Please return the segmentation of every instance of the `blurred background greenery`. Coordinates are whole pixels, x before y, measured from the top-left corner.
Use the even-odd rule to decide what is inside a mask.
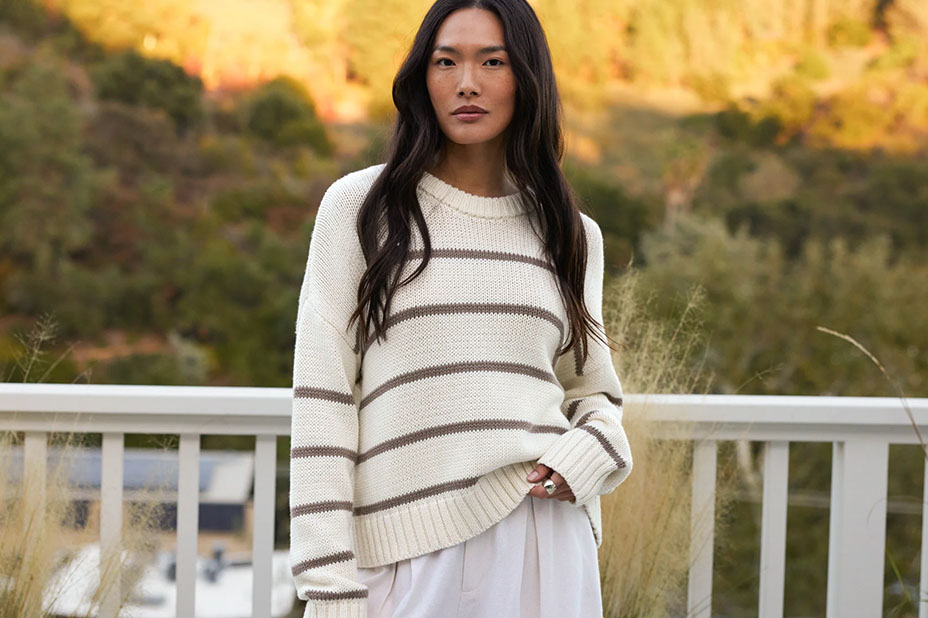
[[[343,173],[379,162],[392,118],[391,79],[430,1],[422,0],[147,0],[0,0],[0,360],[5,380],[22,379],[12,362],[17,340],[43,313],[53,312],[70,355],[54,367],[50,382],[85,376],[97,383],[290,386],[297,300],[316,206],[325,188]],[[601,224],[606,240],[608,278],[638,272],[661,320],[676,321],[694,284],[704,287],[706,345],[691,362],[712,376],[712,392],[731,393],[883,396],[895,394],[877,369],[851,345],[815,330],[820,325],[851,335],[876,354],[909,396],[928,396],[928,3],[918,0],[536,0],[531,2],[546,27],[567,112],[568,154],[563,167],[588,212]],[[814,497],[828,496],[830,445],[792,446],[786,608],[790,616],[824,615],[828,509]],[[922,461],[915,449],[892,447],[885,602],[888,615],[916,615],[911,587],[918,579]],[[756,448],[743,464],[745,493],[717,550],[714,610],[720,616],[756,615],[759,510]],[[277,540],[287,540],[285,494]]]

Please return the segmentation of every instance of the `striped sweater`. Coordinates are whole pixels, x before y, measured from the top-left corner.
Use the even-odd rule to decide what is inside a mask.
[[[329,187],[321,201],[309,244],[308,259],[299,297],[294,361],[290,474],[290,565],[299,598],[307,601],[304,617],[365,618],[367,587],[359,582],[357,568],[387,564],[460,543],[484,531],[510,513],[536,484],[525,479],[538,462],[561,474],[577,498],[572,507],[585,509],[598,548],[602,542],[600,496],[614,490],[628,475],[633,464],[622,420],[622,391],[607,346],[589,337],[590,356],[581,364],[577,347],[560,355],[568,323],[554,273],[519,195],[484,197],[469,194],[426,172],[416,188],[433,247],[430,262],[419,276],[395,292],[387,322],[386,340],[359,347],[358,321],[347,327],[365,262],[353,224],[362,201],[384,163],[344,175]],[[589,249],[584,298],[593,317],[602,323],[603,239],[595,220],[581,214]],[[421,262],[424,245],[414,225],[404,277]]]

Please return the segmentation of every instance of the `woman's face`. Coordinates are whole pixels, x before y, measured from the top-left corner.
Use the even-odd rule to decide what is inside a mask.
[[[457,144],[474,144],[503,139],[514,113],[516,84],[505,46],[503,26],[498,17],[490,11],[474,8],[456,10],[443,21],[436,35],[426,75],[427,89],[441,129],[449,140]],[[456,113],[459,107],[466,105],[477,106],[485,111],[475,114]]]

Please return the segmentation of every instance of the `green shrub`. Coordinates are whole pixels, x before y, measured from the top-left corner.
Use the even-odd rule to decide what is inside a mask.
[[[835,21],[829,28],[827,32],[827,39],[829,44],[833,47],[861,47],[870,43],[872,36],[872,32],[870,26],[866,23],[860,20],[848,17],[844,17]]]
[[[760,104],[756,111],[759,118],[770,118],[767,122],[767,133],[771,133],[776,125],[778,135],[789,137],[802,133],[809,124],[815,110],[817,96],[807,80],[797,75],[789,75],[780,78],[773,83],[771,97]]]
[[[717,131],[723,136],[734,141],[744,141],[749,133],[752,125],[751,119],[749,114],[741,109],[734,103],[729,103],[726,109],[719,112],[715,115],[716,127]]]
[[[48,20],[44,10],[35,3],[24,0],[0,0],[0,24],[8,25],[23,38],[37,38],[45,33]]]
[[[245,114],[246,118],[245,123],[248,132],[277,146],[308,145],[321,155],[330,155],[333,151],[321,121],[317,118],[314,105],[306,90],[292,78],[280,77],[264,85],[255,92],[246,106]]]
[[[894,121],[893,115],[887,113],[882,106],[868,99],[868,88],[864,85],[860,85],[838,93],[828,101],[827,111],[820,115],[809,128],[809,133],[818,143],[853,149],[874,147],[888,134]]]
[[[640,198],[629,195],[612,179],[590,170],[587,166],[579,165],[569,159],[564,166],[564,171],[577,195],[584,211],[589,212],[600,223],[606,242],[607,262],[624,266],[637,253],[639,241],[642,233],[654,225],[649,214],[650,210],[647,202]]]
[[[259,183],[251,184],[251,185],[227,188],[216,193],[212,199],[211,208],[222,221],[237,221],[248,218],[262,219],[268,209],[281,204],[281,199],[286,197],[282,188],[276,183]]]
[[[133,50],[126,50],[108,57],[93,68],[91,73],[99,98],[119,101],[127,104],[149,107],[164,110],[174,122],[177,129],[182,132],[202,119],[202,82],[199,77],[187,74],[182,68],[167,60],[148,58]]]
[[[211,133],[202,135],[198,145],[198,152],[204,173],[209,174],[224,172],[246,175],[254,174],[257,167],[257,162],[254,150],[249,138],[239,135],[217,134]]]
[[[726,109],[719,112],[715,115],[715,125],[717,130],[722,136],[734,141],[738,141],[760,147],[768,147],[774,144],[782,126],[780,120],[774,115],[761,115],[754,117],[751,113],[741,109],[732,102]]]
[[[797,63],[794,68],[795,73],[801,77],[814,80],[826,79],[830,73],[828,65],[824,56],[815,50],[809,50],[803,54]]]
[[[894,39],[889,48],[882,54],[871,61],[867,68],[873,71],[886,71],[896,69],[904,69],[913,65],[918,58],[921,44],[917,37],[909,34],[902,34]]]
[[[725,75],[716,71],[717,72],[704,73],[694,72],[688,76],[686,81],[690,88],[705,101],[711,102],[724,101],[730,100],[731,96],[729,78]]]

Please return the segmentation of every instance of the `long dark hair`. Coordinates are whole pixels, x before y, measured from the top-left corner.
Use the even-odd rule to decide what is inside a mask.
[[[349,321],[349,326],[361,318],[360,347],[366,349],[370,339],[386,338],[386,319],[395,289],[422,273],[432,255],[430,239],[416,193],[417,184],[430,164],[437,162],[446,144],[427,91],[426,72],[437,30],[451,12],[465,8],[478,8],[492,11],[502,22],[506,46],[516,81],[515,110],[507,132],[506,163],[513,181],[542,225],[546,252],[554,268],[568,318],[570,335],[558,354],[566,353],[579,339],[580,347],[574,349],[578,364],[585,363],[588,353],[585,336],[577,338],[576,333],[601,335],[583,300],[587,250],[585,230],[574,196],[559,166],[565,152],[561,127],[563,113],[545,33],[535,13],[526,0],[436,0],[425,16],[408,53],[393,82],[392,95],[397,111],[385,166],[361,205],[357,219],[357,232],[367,265],[358,287],[358,305]],[[397,281],[408,255],[411,236],[410,220],[415,221],[424,244],[424,257],[418,266],[402,283]]]

